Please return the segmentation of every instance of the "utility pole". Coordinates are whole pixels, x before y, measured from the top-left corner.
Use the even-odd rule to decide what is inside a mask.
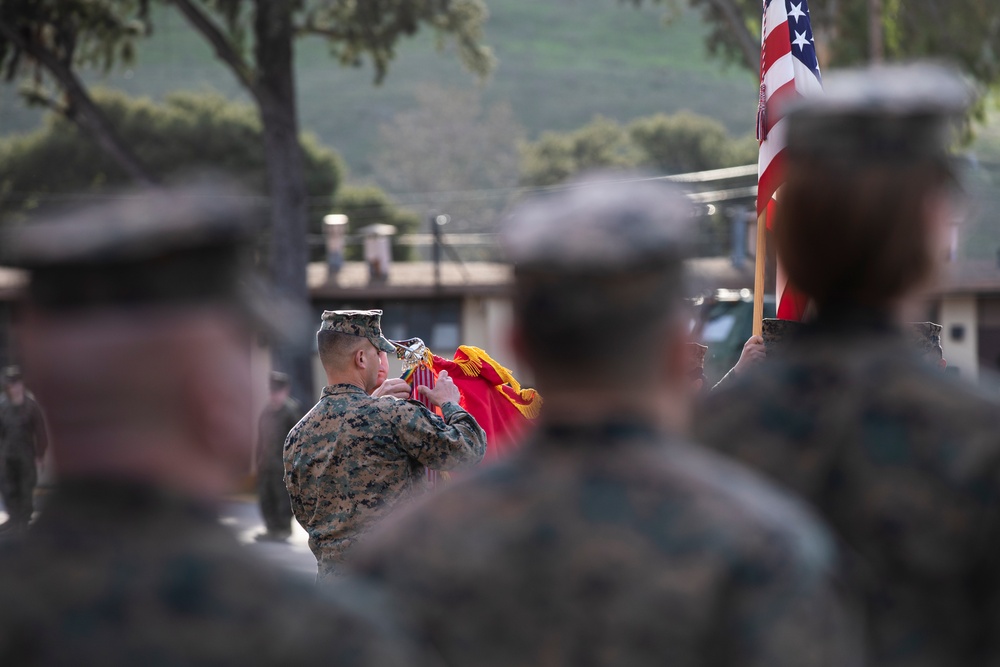
[[[883,27],[883,0],[869,0],[869,40],[870,62],[873,64],[882,64],[884,60]]]
[[[450,221],[450,217],[446,215],[433,212],[429,215],[429,220],[433,241],[432,255],[434,270],[434,283],[435,289],[440,290],[441,286],[441,252],[443,244],[442,235],[442,227]]]

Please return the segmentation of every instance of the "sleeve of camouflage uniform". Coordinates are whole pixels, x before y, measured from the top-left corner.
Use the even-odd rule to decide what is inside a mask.
[[[396,415],[399,420],[398,438],[399,446],[409,455],[430,469],[445,471],[476,464],[483,459],[487,446],[485,433],[472,416],[458,405],[452,402],[445,403],[441,408],[443,419],[419,403],[412,401],[396,401]]]

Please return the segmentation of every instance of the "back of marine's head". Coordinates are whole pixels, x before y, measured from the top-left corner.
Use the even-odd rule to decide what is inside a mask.
[[[517,328],[525,353],[544,391],[545,385],[598,381],[607,386],[641,383],[650,371],[648,359],[664,336],[678,329],[683,309],[684,284],[682,263],[688,253],[687,233],[692,220],[689,202],[676,188],[661,181],[605,174],[570,182],[564,189],[530,200],[514,212],[504,234],[505,247],[515,273],[514,306]]]
[[[255,328],[266,318],[265,294],[253,291],[252,248],[261,220],[257,199],[238,187],[215,179],[109,195],[88,206],[79,206],[5,230],[2,246],[6,263],[24,269],[28,276],[18,321],[25,374],[47,412],[58,469],[62,476],[104,474],[163,481],[169,475],[173,484],[218,489],[230,473],[245,464],[252,421],[249,356]]]
[[[825,94],[795,103],[787,114],[786,180],[778,194],[777,216],[774,225],[777,248],[790,280],[818,303],[820,310],[852,307],[885,308],[914,292],[932,275],[941,255],[956,177],[951,156],[958,123],[963,121],[972,97],[970,88],[954,72],[936,65],[908,65],[833,73],[825,79]]]

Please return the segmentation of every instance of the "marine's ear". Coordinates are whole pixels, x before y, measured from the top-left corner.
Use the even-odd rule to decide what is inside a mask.
[[[365,354],[365,350],[363,346],[356,348],[352,356],[353,362],[356,368],[361,369],[365,369],[367,366],[367,362]]]

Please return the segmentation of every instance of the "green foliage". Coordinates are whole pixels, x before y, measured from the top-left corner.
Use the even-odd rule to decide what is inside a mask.
[[[23,92],[30,103],[52,104],[51,97],[45,86],[47,70],[41,65],[43,54],[49,55],[53,60],[70,69],[77,67],[90,67],[106,73],[119,63],[130,64],[135,60],[136,41],[148,33],[149,0],[0,0],[0,69],[6,82],[21,79],[25,84]]]
[[[938,0],[885,0],[883,23],[885,27],[887,56],[894,59],[926,57],[946,58],[955,61],[980,82],[993,87],[1000,86],[1000,4],[994,0],[967,0],[943,3]],[[842,22],[837,26],[842,28],[846,23]]]
[[[366,54],[374,64],[377,82],[382,80],[390,62],[394,59],[399,38],[416,34],[422,22],[437,32],[439,47],[443,47],[447,36],[454,37],[461,60],[472,71],[484,77],[493,69],[494,61],[491,51],[480,43],[488,13],[486,5],[480,0],[317,0],[312,2],[304,2],[304,20],[301,27],[301,32],[318,35],[326,39],[332,53],[345,65],[360,66]]]
[[[707,40],[707,47],[710,55],[735,63],[744,63],[745,59],[739,43],[740,30],[745,30],[759,46],[763,13],[761,0],[691,0],[691,6],[700,10],[711,27]],[[759,63],[755,63],[750,69],[756,74],[759,70]]]
[[[753,126],[757,92],[752,75],[705,57],[703,38],[708,26],[693,12],[687,12],[665,28],[659,21],[660,9],[649,7],[639,11],[625,10],[608,0],[538,1],[530,0],[486,0],[490,11],[486,35],[502,64],[491,75],[489,85],[480,88],[484,109],[509,102],[518,121],[534,139],[546,130],[567,131],[585,124],[598,112],[621,122],[661,111],[671,113],[683,107],[721,120],[733,131],[747,131]],[[438,53],[432,30],[399,41],[396,56],[381,87],[371,86],[372,71],[367,63],[362,70],[337,66],[323,40],[307,37],[296,42],[296,74],[299,85],[298,103],[303,128],[316,132],[326,145],[335,147],[357,178],[375,178],[373,157],[378,153],[378,127],[398,114],[414,108],[413,90],[426,85],[470,89],[473,85],[450,49]],[[231,92],[233,79],[225,67],[220,67],[213,52],[173,7],[154,3],[150,9],[154,32],[141,43],[136,62],[126,70],[119,68],[107,74],[106,85],[162,100],[168,92],[197,85]],[[42,114],[18,104],[9,87],[0,87],[0,134],[35,129]]]
[[[266,193],[266,169],[259,119],[251,106],[230,102],[216,94],[175,93],[161,105],[146,98],[131,98],[119,92],[95,91],[94,98],[118,130],[153,174],[167,181],[188,172],[210,170],[232,175],[254,191]],[[68,195],[126,186],[130,180],[120,167],[74,125],[61,116],[51,113],[42,128],[32,133],[0,141],[0,215],[26,215],[42,204],[66,199]],[[318,232],[323,214],[328,213],[341,178],[342,167],[336,153],[320,146],[317,140],[307,135],[302,140],[310,205],[310,223]]]
[[[334,212],[348,215],[348,234],[357,234],[361,228],[374,224],[389,224],[396,227],[398,235],[413,233],[418,231],[421,220],[416,214],[397,207],[385,192],[374,186],[345,186],[338,191],[333,209]],[[412,246],[393,243],[393,256],[396,261],[412,260]],[[346,260],[362,260],[363,251],[360,245],[349,245],[345,252]]]
[[[970,75],[987,87],[1000,87],[1000,3],[995,0],[963,0],[959,2],[939,0],[882,0],[882,25],[885,56],[887,60],[942,59],[957,63]],[[865,63],[870,60],[869,0],[838,0],[838,2],[814,2],[811,6],[811,17],[822,65],[826,67],[840,67]],[[759,40],[762,15],[760,0],[690,0],[691,7],[699,9],[711,27],[705,42],[710,52],[757,72],[758,63],[747,58],[745,49],[740,47],[749,39]],[[667,5],[669,17],[678,15],[678,0],[650,0],[650,4]],[[636,7],[644,4],[643,0],[624,0]]]
[[[147,33],[149,0],[1,0],[0,5],[0,21],[15,34],[0,32],[0,62],[8,79],[16,75],[34,71],[35,63],[31,59],[23,57],[22,40],[29,40],[44,46],[65,63],[95,67],[107,72],[119,59],[128,65],[134,58],[135,40]]]
[[[721,123],[686,111],[682,111],[674,115],[660,114],[638,119],[625,127],[603,117],[597,117],[589,124],[569,133],[545,133],[538,141],[523,146],[521,180],[524,185],[545,186],[559,183],[579,172],[603,168],[637,168],[665,174],[672,174],[734,166],[750,163],[756,159],[757,143],[752,136],[734,140],[727,133]]]
[[[624,168],[635,167],[639,162],[639,155],[627,131],[616,122],[598,115],[588,124],[574,131],[563,133],[545,132],[537,142],[525,144],[522,149],[521,182],[527,185],[545,186],[558,183],[579,172],[603,168]]]
[[[750,163],[756,159],[757,141],[749,137],[736,141],[730,138],[723,125],[717,121],[685,111],[673,115],[659,114],[634,121],[628,128],[630,138],[641,154],[638,164],[656,171],[669,174],[698,171]]]

